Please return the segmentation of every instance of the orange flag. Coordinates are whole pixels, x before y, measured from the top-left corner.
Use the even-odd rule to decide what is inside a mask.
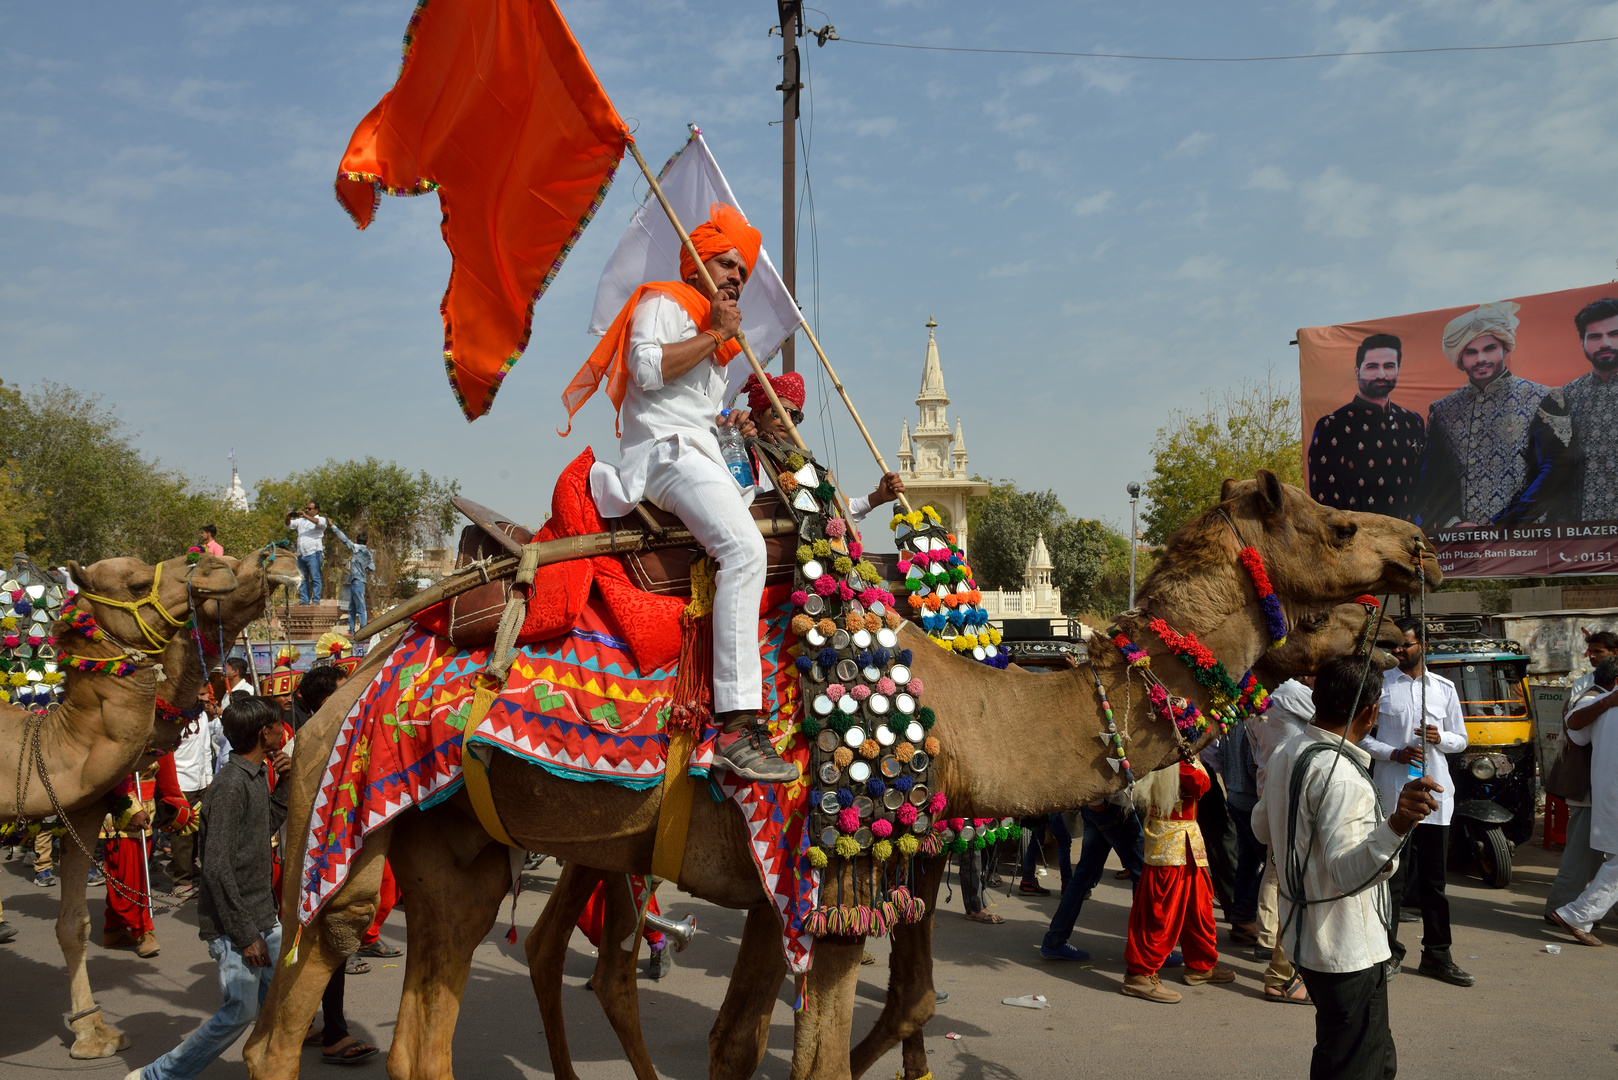
[[[437,190],[443,213],[442,232],[452,257],[452,272],[441,306],[445,329],[444,360],[452,390],[469,422],[486,413],[503,379],[528,344],[533,308],[602,201],[627,144],[628,132],[552,0],[421,0],[406,31],[403,62],[396,84],[358,126],[340,163],[336,196],[363,230],[371,221],[382,194],[415,195]]]

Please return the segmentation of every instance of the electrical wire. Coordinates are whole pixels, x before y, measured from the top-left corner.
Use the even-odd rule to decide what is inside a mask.
[[[801,237],[803,220],[807,214],[810,252],[810,277],[813,299],[809,314],[817,339],[822,337],[820,318],[820,265],[818,239],[818,225],[810,165],[813,141],[815,114],[813,84],[810,71],[809,51],[799,49],[800,61],[803,65],[802,83],[808,100],[808,123],[798,125],[798,137],[803,166],[802,197],[797,207],[797,231]],[[831,467],[841,483],[846,483],[840,467],[840,452],[835,415],[825,370],[816,357],[816,387],[819,404],[818,417],[822,438],[822,446],[830,447]]]
[[[1387,56],[1542,49],[1618,41],[1618,35],[1594,38],[1519,44],[1434,47],[1399,49],[1357,50],[1301,54],[1231,57],[1206,57],[1047,50],[936,46],[890,42],[881,42],[840,37],[835,39],[849,44],[919,51],[1065,57],[1189,63],[1250,63],[1372,56]]]

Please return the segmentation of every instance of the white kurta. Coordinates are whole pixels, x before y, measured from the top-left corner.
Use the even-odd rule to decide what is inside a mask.
[[[1590,845],[1593,850],[1618,854],[1618,708],[1606,710],[1594,723],[1568,733],[1569,739],[1578,744],[1591,746],[1591,814]]]
[[[1268,760],[1276,749],[1287,740],[1300,732],[1313,721],[1315,712],[1311,688],[1296,679],[1289,679],[1277,687],[1269,696],[1270,705],[1264,712],[1245,721],[1246,731],[1255,762],[1258,791],[1263,793]]]
[[[1440,809],[1420,824],[1448,825],[1451,821],[1455,802],[1454,787],[1445,755],[1465,750],[1468,741],[1458,695],[1451,680],[1428,671],[1418,680],[1395,668],[1385,672],[1376,732],[1359,744],[1377,761],[1372,773],[1386,814],[1391,814],[1397,806],[1399,794],[1410,778],[1409,766],[1391,760],[1395,753],[1410,745],[1425,746],[1426,774],[1445,789],[1434,795]],[[1441,737],[1436,745],[1425,743],[1423,729],[1429,724],[1439,727]],[[1418,721],[1422,705],[1422,684],[1426,680],[1426,722]]]
[[[762,669],[759,651],[758,618],[767,566],[764,541],[748,510],[757,488],[741,489],[725,466],[716,435],[716,417],[724,406],[725,368],[707,358],[679,377],[665,382],[662,373],[663,346],[696,337],[698,327],[682,307],[670,297],[654,294],[643,299],[633,314],[629,347],[629,378],[621,411],[620,466],[598,462],[591,470],[591,492],[600,513],[607,518],[629,515],[642,497],[678,516],[720,568],[716,576],[713,616],[713,694],[715,711],[757,710],[762,704]]]

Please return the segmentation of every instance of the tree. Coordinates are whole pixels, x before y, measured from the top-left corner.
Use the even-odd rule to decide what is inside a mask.
[[[979,588],[1018,590],[1024,588],[1024,573],[1036,539],[1043,533],[1053,566],[1052,583],[1061,590],[1063,610],[1069,613],[1094,609],[1101,598],[1097,590],[1111,559],[1121,550],[1127,563],[1127,541],[1114,529],[1100,521],[1071,518],[1053,491],[1023,492],[1014,481],[1003,480],[992,483],[990,496],[972,502],[969,511],[970,547],[968,555]]]
[[[1297,395],[1277,386],[1272,370],[1263,383],[1244,383],[1220,395],[1206,393],[1204,412],[1196,415],[1176,409],[1167,425],[1158,431],[1152,447],[1153,468],[1145,487],[1146,507],[1143,513],[1145,538],[1154,545],[1162,545],[1179,526],[1217,502],[1224,479],[1250,479],[1259,468],[1271,469],[1284,483],[1303,485],[1300,416]]]

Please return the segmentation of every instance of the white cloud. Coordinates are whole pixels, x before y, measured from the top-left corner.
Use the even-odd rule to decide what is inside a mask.
[[[1096,215],[1106,211],[1115,196],[1115,192],[1111,190],[1104,190],[1080,199],[1073,204],[1072,211],[1076,216],[1083,217]]]
[[[1299,183],[1299,194],[1305,209],[1305,227],[1328,236],[1344,238],[1360,238],[1373,234],[1375,212],[1385,199],[1385,192],[1377,185],[1354,180],[1334,164],[1316,178]]]
[[[898,128],[898,122],[896,118],[891,116],[874,117],[856,121],[853,127],[856,134],[863,136],[879,136],[884,137],[892,135]]]
[[[1292,189],[1293,185],[1292,181],[1285,171],[1275,165],[1265,165],[1253,171],[1244,185],[1244,188],[1275,192],[1284,192]]]
[[[1032,260],[1026,260],[1021,262],[1000,264],[989,268],[986,272],[986,276],[991,279],[1008,278],[1023,276],[1033,271],[1037,264]]]
[[[1164,156],[1168,158],[1191,157],[1200,154],[1208,145],[1214,141],[1215,136],[1209,132],[1197,131],[1187,136]]]
[[[1212,254],[1186,257],[1172,276],[1176,279],[1198,281],[1209,281],[1218,279],[1232,263],[1228,258]]]

